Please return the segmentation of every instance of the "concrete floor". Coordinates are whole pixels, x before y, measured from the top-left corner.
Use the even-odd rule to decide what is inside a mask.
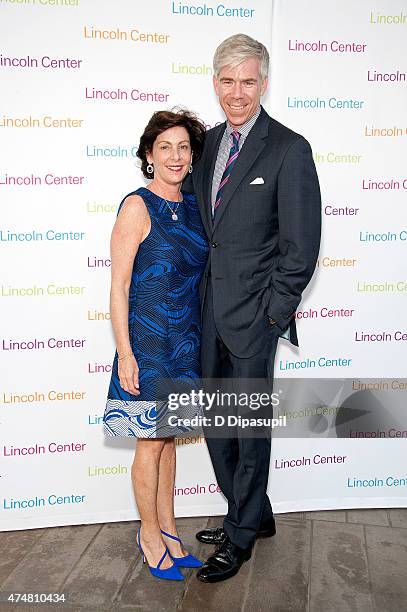
[[[213,585],[199,583],[193,570],[185,570],[186,581],[182,583],[171,583],[154,579],[142,562],[135,543],[137,522],[127,522],[58,527],[20,531],[0,532],[0,592],[63,592],[67,603],[18,606],[1,602],[0,610],[6,612],[17,609],[29,611],[40,609],[90,611],[129,611],[236,612],[281,612],[286,611],[333,612],[358,611],[399,612],[407,610],[407,509],[298,512],[277,516],[277,536],[257,541],[250,561],[244,564],[238,575],[227,581]],[[180,534],[188,548],[203,560],[213,549],[195,541],[194,533],[200,528],[221,523],[221,517],[178,519]]]

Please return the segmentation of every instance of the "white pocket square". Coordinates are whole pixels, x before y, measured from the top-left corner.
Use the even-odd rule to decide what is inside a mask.
[[[264,179],[262,177],[258,177],[256,178],[252,181],[251,182],[250,184],[252,185],[257,184],[264,184]]]

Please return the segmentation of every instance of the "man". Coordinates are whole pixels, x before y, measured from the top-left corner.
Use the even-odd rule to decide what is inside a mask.
[[[298,346],[294,314],[314,270],[320,243],[321,204],[318,180],[310,146],[304,138],[271,118],[259,104],[268,84],[268,52],[262,44],[241,33],[224,40],[217,49],[214,58],[214,86],[226,118],[225,123],[208,131],[203,155],[195,166],[191,177],[210,245],[208,262],[201,286],[202,310],[202,378],[235,379],[272,378],[275,353],[279,337],[283,335]],[[237,573],[244,561],[249,559],[255,538],[275,535],[275,524],[271,505],[266,493],[270,458],[270,436],[250,438],[241,435],[216,437],[205,432],[209,451],[219,485],[228,502],[228,511],[221,528],[203,530],[196,535],[199,540],[219,547],[198,572],[197,577],[204,582],[215,582],[227,579]]]

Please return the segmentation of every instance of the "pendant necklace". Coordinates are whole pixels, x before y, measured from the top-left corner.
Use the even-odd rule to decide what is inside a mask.
[[[175,209],[172,209],[170,205],[168,204],[167,200],[163,198],[167,206],[171,212],[172,214],[171,216],[172,220],[177,221],[178,219],[176,212],[177,211],[180,204],[183,200],[177,202],[177,205]]]

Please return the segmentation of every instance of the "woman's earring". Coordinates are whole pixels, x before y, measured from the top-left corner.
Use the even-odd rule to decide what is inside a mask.
[[[192,163],[189,168],[189,173],[192,173],[193,170]]]
[[[146,168],[146,170],[148,174],[152,174],[154,173],[154,169],[153,165],[149,163]]]

